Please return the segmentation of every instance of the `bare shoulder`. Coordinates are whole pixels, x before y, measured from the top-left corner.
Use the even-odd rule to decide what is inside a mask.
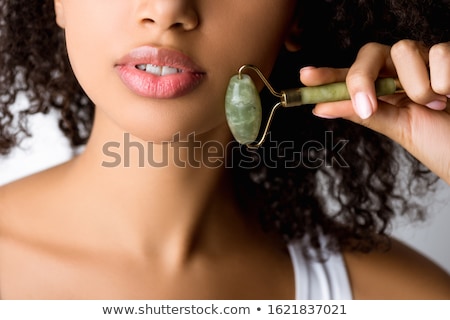
[[[46,174],[42,172],[11,182],[10,183],[0,187],[0,216],[4,217],[9,216],[12,212],[21,207],[25,204],[33,200],[37,194],[45,190],[45,184],[44,182]]]
[[[12,229],[12,227],[19,227],[22,225],[26,225],[25,221],[30,221],[36,223],[36,217],[39,212],[43,212],[45,208],[45,204],[55,197],[55,190],[57,190],[55,181],[61,170],[61,166],[57,166],[10,183],[0,187],[0,237]]]
[[[17,208],[23,200],[21,196],[23,188],[19,187],[23,184],[17,181],[18,182],[13,182],[3,186],[0,186],[0,240],[4,236],[8,225],[9,225],[9,220],[15,216],[15,212]],[[23,194],[27,194],[24,191]]]
[[[36,177],[32,176],[21,179],[0,187],[0,241],[8,237],[11,233],[12,229],[22,224],[23,220],[32,210],[33,205],[30,205],[34,202],[33,200],[39,192],[39,190],[44,190],[37,181]]]
[[[9,183],[0,187],[0,276],[4,276],[2,272],[6,262],[10,260],[11,248],[24,247],[34,243],[36,239],[44,239],[44,236],[49,233],[52,227],[50,214],[52,206],[59,198],[58,192],[62,189],[61,184],[57,182],[57,177],[61,175],[61,166],[57,166]],[[8,259],[4,258],[8,255]]]
[[[412,299],[416,300],[421,299],[450,299],[450,275],[438,266],[417,252],[397,240],[392,240],[392,247],[387,251],[375,251],[368,254],[351,252],[344,253],[344,257],[346,262],[353,293],[355,299]]]

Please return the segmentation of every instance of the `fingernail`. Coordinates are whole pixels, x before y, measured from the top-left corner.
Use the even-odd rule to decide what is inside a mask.
[[[446,97],[450,99],[450,95],[446,95],[448,96]]]
[[[442,110],[446,108],[446,102],[444,101],[436,100],[431,102],[426,105],[429,108],[435,110]]]
[[[367,94],[363,93],[364,92],[360,92],[355,95],[355,110],[358,116],[362,119],[366,119],[370,117],[373,113],[373,108],[370,100]]]
[[[301,68],[299,72],[300,72],[300,74],[305,71],[312,70],[316,68],[312,66],[307,66],[302,68]]]
[[[339,117],[326,114],[318,112],[316,111],[318,110],[313,109],[312,112],[315,116],[320,118],[327,119],[335,119],[339,118]]]

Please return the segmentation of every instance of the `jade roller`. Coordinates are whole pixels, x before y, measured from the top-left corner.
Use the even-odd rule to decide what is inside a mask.
[[[251,148],[257,148],[262,145],[267,134],[277,109],[281,107],[294,107],[309,104],[313,104],[346,100],[350,99],[346,84],[342,82],[312,87],[306,87],[291,89],[279,92],[275,91],[259,69],[252,65],[244,65],[239,70],[238,74],[231,78],[227,90],[225,101],[225,107],[227,123],[236,141]],[[272,94],[280,100],[272,109],[260,141],[256,142],[258,136],[260,131],[262,120],[262,111],[259,93],[250,76],[244,73],[246,69],[255,71]],[[395,79],[391,78],[376,79],[375,86],[377,96],[389,95],[395,93],[397,89],[397,83]]]

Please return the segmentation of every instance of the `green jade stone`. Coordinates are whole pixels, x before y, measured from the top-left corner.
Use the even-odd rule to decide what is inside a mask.
[[[258,92],[250,76],[244,74],[240,77],[237,75],[233,76],[230,80],[225,99],[225,108],[228,125],[235,139],[242,144],[246,144],[254,142],[258,136],[262,120],[262,111],[260,97]]]

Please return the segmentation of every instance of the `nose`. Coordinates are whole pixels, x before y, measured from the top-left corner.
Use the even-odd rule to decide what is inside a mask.
[[[147,0],[141,2],[140,16],[141,22],[147,25],[157,26],[159,28],[163,31],[170,30],[175,30],[190,31],[195,29],[199,23],[199,17],[197,11],[192,3],[192,0]]]

